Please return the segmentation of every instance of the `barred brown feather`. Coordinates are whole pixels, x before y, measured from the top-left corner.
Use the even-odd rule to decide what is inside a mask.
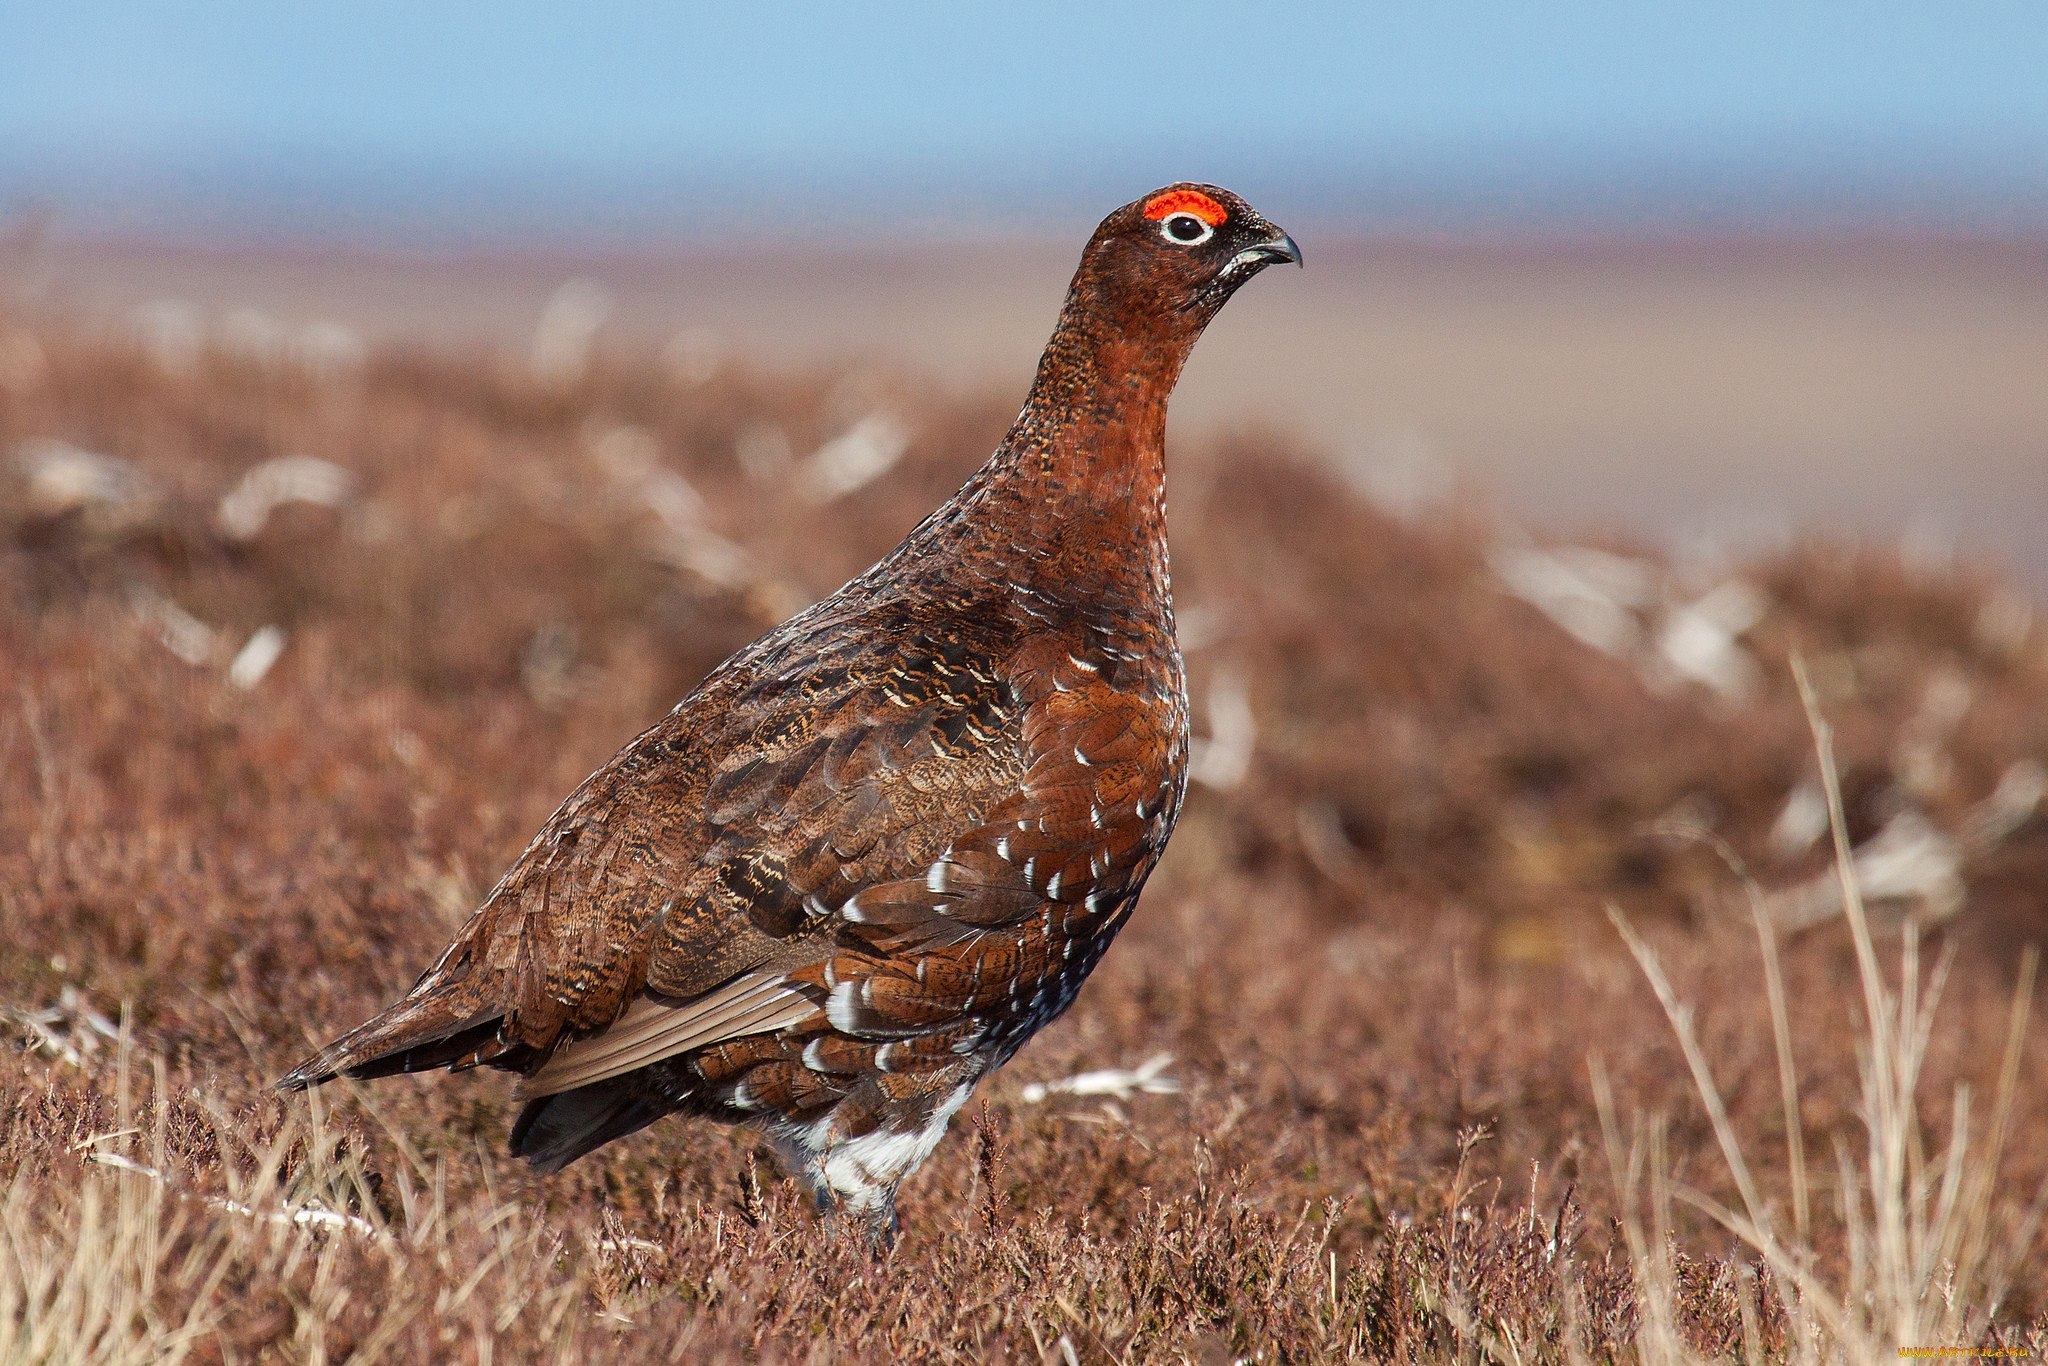
[[[880,564],[734,656],[571,795],[515,861],[444,954],[401,1001],[285,1076],[279,1086],[484,1063],[522,1074],[527,1102],[512,1135],[513,1150],[549,1170],[672,1112],[758,1124],[774,1137],[823,1203],[849,1206],[887,1238],[896,1187],[930,1151],[976,1081],[1067,1007],[1131,909],[1172,830],[1186,785],[1188,707],[1171,606],[1164,522],[1163,433],[1167,399],[1194,340],[1237,286],[1270,260],[1300,259],[1291,242],[1233,194],[1179,184],[1110,214],[1088,244],[1024,409],[991,460]],[[1192,213],[1214,232],[1165,231]]]

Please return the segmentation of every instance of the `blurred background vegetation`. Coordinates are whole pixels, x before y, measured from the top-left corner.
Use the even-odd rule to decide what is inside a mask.
[[[1388,12],[1194,2],[1163,10],[1084,5],[690,12],[651,6],[110,7],[0,11],[0,940],[0,1359],[1230,1360],[1889,1360],[1900,1346],[2048,1348],[2048,1299],[2031,1268],[2048,1181],[2031,947],[2048,935],[2048,209],[2048,12],[2031,5],[1586,5]],[[502,1156],[512,1092],[500,1077],[441,1078],[281,1103],[267,1080],[410,981],[566,791],[731,650],[868,564],[983,460],[1014,411],[1083,237],[1104,210],[1181,176],[1225,182],[1295,233],[1310,269],[1260,279],[1204,340],[1175,400],[1170,481],[1176,593],[1197,721],[1196,779],[1179,834],[1131,925],[1069,1015],[1023,1052],[905,1193],[906,1240],[884,1271],[801,1207],[750,1134],[666,1124],[544,1182]]]

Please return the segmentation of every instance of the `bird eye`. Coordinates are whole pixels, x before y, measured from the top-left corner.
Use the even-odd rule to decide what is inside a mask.
[[[1165,218],[1162,223],[1162,231],[1169,241],[1182,245],[1193,245],[1207,240],[1213,233],[1213,227],[1198,216],[1187,213],[1176,213]]]

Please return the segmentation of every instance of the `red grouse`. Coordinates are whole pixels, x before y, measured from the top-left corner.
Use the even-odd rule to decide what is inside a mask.
[[[990,461],[879,564],[738,653],[583,784],[548,821],[439,959],[402,999],[281,1079],[281,1089],[438,1068],[502,1067],[525,1078],[511,1149],[548,1172],[673,1112],[756,1124],[825,1205],[857,1212],[883,1243],[895,1232],[895,1189],[930,1153],[977,1081],[1066,1008],[1127,917],[1173,830],[1188,772],[1188,704],[1171,603],[1164,518],[1163,437],[1168,397],[1197,338],[1237,288],[1270,263],[1301,260],[1295,242],[1229,191],[1179,183],[1112,212],[1089,240],[1023,410]]]

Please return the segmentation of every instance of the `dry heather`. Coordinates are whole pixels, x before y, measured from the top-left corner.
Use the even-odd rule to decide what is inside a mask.
[[[1177,583],[1204,748],[1182,828],[1139,913],[1072,1011],[997,1077],[904,1197],[906,1236],[886,1265],[805,1208],[749,1135],[671,1122],[544,1181],[502,1156],[512,1086],[496,1074],[405,1080],[281,1101],[266,1080],[407,985],[560,796],[726,653],[886,549],[994,444],[1007,414],[858,374],[676,373],[619,359],[532,365],[101,339],[0,324],[0,1059],[0,1358],[46,1360],[1265,1360],[1862,1359],[1916,1346],[2048,1347],[2048,1289],[2027,1248],[2048,1174],[2047,1031],[2012,1008],[2028,945],[2047,934],[2048,635],[1991,575],[1816,543],[1712,577],[1635,553],[1542,552],[1453,507],[1400,518],[1265,437],[1184,444],[1171,471]],[[1817,754],[1788,664],[1805,659],[1841,763],[1840,827],[1869,907],[1867,937],[1842,919]],[[1918,984],[1946,975],[1931,1027]]]

